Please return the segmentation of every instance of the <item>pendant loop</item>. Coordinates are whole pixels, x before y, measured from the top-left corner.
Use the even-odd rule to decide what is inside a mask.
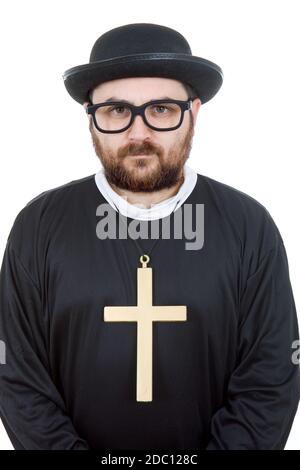
[[[142,262],[142,267],[145,268],[146,268],[148,263],[149,263],[150,259],[151,258],[147,255],[145,254],[141,256],[140,259],[141,264]],[[142,259],[146,258],[146,260],[145,261]]]

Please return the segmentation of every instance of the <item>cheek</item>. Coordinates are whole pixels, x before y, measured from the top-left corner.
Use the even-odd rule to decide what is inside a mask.
[[[162,132],[158,139],[157,140],[157,144],[160,145],[162,149],[166,152],[169,150],[174,148],[180,140],[181,138],[181,133],[179,130],[176,130],[172,131]]]
[[[125,145],[121,138],[116,137],[118,136],[103,135],[101,139],[101,143],[102,147],[105,151],[114,155],[118,152],[117,151]]]
[[[181,128],[174,131],[171,131],[169,134],[168,145],[169,149],[175,150],[179,150],[178,145],[180,145],[184,137],[184,129]]]

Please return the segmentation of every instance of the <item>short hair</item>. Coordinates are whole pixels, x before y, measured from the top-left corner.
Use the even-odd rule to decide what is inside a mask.
[[[195,90],[192,86],[185,82],[181,82],[188,95],[188,98],[194,99],[194,98],[198,97],[198,96]]]

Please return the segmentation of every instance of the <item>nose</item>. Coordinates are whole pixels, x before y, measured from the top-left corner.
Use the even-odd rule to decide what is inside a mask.
[[[136,115],[134,120],[132,124],[128,130],[127,130],[129,138],[136,140],[142,140],[151,135],[151,131],[152,131],[145,123],[141,115]]]

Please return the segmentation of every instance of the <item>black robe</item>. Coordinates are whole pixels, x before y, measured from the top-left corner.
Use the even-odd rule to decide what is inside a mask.
[[[245,193],[198,173],[197,184],[184,204],[204,204],[204,245],[198,250],[185,250],[186,239],[160,239],[153,250],[150,265],[153,269],[153,305],[187,305],[187,322],[153,322],[153,402],[136,402],[137,324],[132,322],[103,322],[103,307],[137,305],[137,267],[141,267],[137,247],[132,239],[99,239],[95,230],[100,219],[96,212],[97,206],[107,202],[98,189],[92,175],[44,192],[29,202],[18,214],[8,237],[1,270],[0,287],[0,339],[6,345],[6,364],[0,364],[0,416],[15,449],[141,449],[145,450],[232,449],[284,449],[299,402],[299,364],[292,358],[299,336],[296,310],[290,280],[285,247],[278,229],[266,208]],[[153,239],[137,239],[145,249],[154,243]]]

